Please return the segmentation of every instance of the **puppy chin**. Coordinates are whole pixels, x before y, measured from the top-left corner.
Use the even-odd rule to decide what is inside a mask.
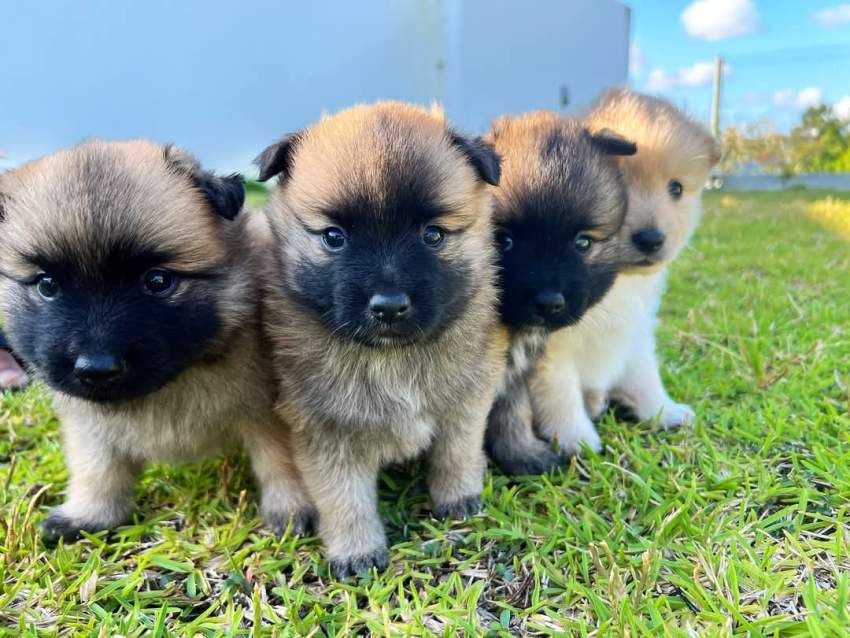
[[[348,335],[352,340],[361,345],[375,349],[407,347],[427,341],[433,337],[433,332],[425,330],[418,326],[412,324],[400,326],[382,326],[378,324],[369,324],[353,331]]]
[[[661,257],[640,257],[623,268],[621,272],[631,275],[644,275],[649,276],[657,273],[664,269],[671,260],[663,256]]]

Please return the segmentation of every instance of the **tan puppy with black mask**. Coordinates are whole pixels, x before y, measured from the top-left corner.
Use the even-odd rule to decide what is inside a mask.
[[[635,144],[604,131],[591,135],[580,121],[541,111],[496,119],[486,138],[504,160],[500,187],[495,190],[495,218],[500,249],[501,319],[510,332],[511,343],[505,381],[490,413],[485,445],[491,459],[509,474],[539,474],[558,464],[561,457],[533,431],[532,410],[527,384],[538,358],[543,354],[550,334],[570,329],[610,290],[628,248],[621,231],[627,207],[626,188],[613,157],[635,154]]]
[[[140,140],[125,142],[92,141],[48,156],[0,176],[0,302],[11,347],[49,387],[62,428],[69,479],[66,502],[53,510],[42,526],[46,539],[53,540],[115,527],[130,516],[134,484],[145,463],[153,461],[180,462],[226,451],[241,442],[247,447],[262,493],[261,510],[268,524],[280,533],[293,517],[296,531],[306,527],[312,511],[290,457],[286,430],[273,411],[276,394],[268,346],[262,338],[259,296],[268,257],[268,231],[263,218],[241,212],[244,190],[241,176],[219,177],[201,168],[193,157],[176,148]]]
[[[463,517],[478,512],[486,463],[482,445],[487,412],[504,366],[505,338],[497,334],[495,271],[490,184],[499,183],[499,160],[490,147],[447,129],[443,112],[390,102],[347,109],[267,148],[258,159],[261,180],[281,175],[267,207],[276,240],[281,273],[268,295],[270,330],[282,379],[280,413],[293,427],[297,463],[319,512],[320,532],[337,577],[387,566],[386,538],[377,507],[377,477],[381,467],[428,452],[428,484],[434,512],[439,517]]]
[[[711,168],[719,161],[719,146],[706,130],[666,101],[618,88],[605,94],[584,120],[590,131],[611,130],[637,143],[637,155],[617,159],[627,186],[629,202],[623,232],[631,242],[631,254],[627,256],[623,270],[608,295],[573,329],[554,334],[531,387],[536,417],[557,438],[564,452],[575,453],[582,442],[597,450],[602,445],[591,419],[603,413],[609,396],[631,411],[640,421],[657,417],[662,428],[678,427],[695,416],[690,407],[670,399],[661,381],[655,349],[656,318],[664,288],[668,266],[687,243],[700,220],[701,192]]]

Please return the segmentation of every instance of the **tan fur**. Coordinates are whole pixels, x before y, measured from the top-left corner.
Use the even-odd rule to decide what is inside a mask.
[[[31,280],[39,269],[24,257],[58,250],[51,237],[69,237],[81,269],[96,262],[101,239],[111,235],[145,237],[149,243],[174,255],[163,267],[186,271],[214,271],[221,274],[216,303],[222,326],[216,340],[200,360],[153,394],[118,404],[98,404],[53,391],[54,404],[61,421],[70,476],[66,502],[51,514],[58,534],[111,528],[123,522],[130,513],[134,483],[145,463],[153,461],[181,462],[227,451],[241,442],[246,445],[262,491],[262,513],[274,528],[285,527],[290,515],[306,516],[311,508],[291,459],[287,431],[272,409],[277,394],[268,349],[260,331],[259,287],[269,270],[268,230],[262,216],[245,211],[230,223],[214,213],[188,178],[197,163],[182,151],[140,140],[127,142],[93,141],[43,158],[2,176],[5,218],[0,225],[0,305],[5,315],[33,291],[12,280]]]
[[[299,290],[293,266],[306,260],[316,264],[334,257],[323,254],[319,238],[306,232],[334,225],[319,212],[324,205],[366,191],[371,201],[380,202],[391,185],[416,168],[436,174],[437,198],[450,212],[433,221],[447,228],[467,228],[464,233],[451,236],[441,250],[442,259],[466,262],[476,282],[464,314],[432,340],[399,347],[367,347],[333,333],[276,285],[269,290],[270,331],[282,380],[280,413],[294,428],[298,465],[319,512],[321,534],[336,573],[344,574],[384,564],[386,539],[377,509],[376,478],[382,466],[428,452],[430,464],[428,484],[435,511],[451,513],[458,504],[480,496],[485,465],[482,443],[486,414],[504,363],[504,338],[494,338],[496,296],[490,191],[476,176],[461,152],[449,143],[444,117],[440,113],[398,103],[382,103],[348,109],[300,133],[291,164],[291,177],[273,191],[267,209],[278,244],[281,273],[290,289]]]
[[[623,231],[627,238],[640,229],[657,228],[665,234],[665,244],[650,263],[645,263],[645,256],[633,248],[624,270],[605,299],[574,329],[555,333],[532,385],[536,416],[553,438],[557,437],[563,450],[575,453],[583,442],[598,450],[602,444],[591,421],[605,408],[609,394],[634,412],[639,420],[658,418],[662,427],[676,427],[694,418],[690,406],[674,402],[663,387],[656,360],[654,335],[656,318],[666,278],[666,268],[688,242],[699,221],[701,191],[712,166],[719,160],[719,146],[704,128],[665,101],[624,89],[614,89],[603,96],[585,120],[591,130],[609,129],[636,142],[638,154],[618,160],[628,188],[629,206]],[[683,183],[683,196],[677,201],[670,197],[667,184],[674,179]]]

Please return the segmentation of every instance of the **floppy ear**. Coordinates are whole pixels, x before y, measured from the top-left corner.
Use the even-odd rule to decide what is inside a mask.
[[[292,165],[292,155],[302,132],[296,132],[287,135],[277,142],[267,147],[255,159],[253,163],[259,167],[259,181],[264,182],[276,175],[280,175],[280,180],[285,181],[289,177]]]
[[[494,149],[480,137],[473,139],[467,138],[451,130],[450,135],[451,142],[463,152],[466,158],[473,167],[481,180],[491,185],[498,186],[501,174],[501,159]]]
[[[603,129],[591,135],[591,141],[604,152],[609,155],[620,156],[629,156],[634,155],[637,151],[637,145],[632,142],[608,129]]]
[[[224,177],[216,175],[213,171],[203,169],[198,161],[190,154],[172,145],[165,145],[164,150],[164,157],[167,164],[179,172],[185,174],[204,195],[206,200],[216,213],[225,219],[234,220],[243,207],[245,197],[244,180],[241,174],[235,173]]]

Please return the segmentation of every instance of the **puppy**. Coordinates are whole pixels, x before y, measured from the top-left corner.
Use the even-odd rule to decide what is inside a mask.
[[[140,141],[118,142],[90,141],[0,175],[0,302],[11,347],[50,388],[61,423],[70,477],[66,501],[51,512],[42,529],[47,540],[76,538],[80,532],[113,528],[128,519],[135,480],[147,461],[180,461],[219,452],[240,439],[246,444],[262,491],[261,513],[276,532],[284,529],[292,516],[296,530],[304,528],[312,511],[289,454],[287,434],[273,410],[276,392],[267,345],[261,340],[259,294],[266,267],[261,259],[270,236],[259,220],[240,212],[245,194],[241,176],[218,177],[202,169],[192,157],[177,148]]]
[[[700,195],[710,169],[719,159],[719,146],[706,130],[665,101],[618,88],[605,94],[584,121],[593,132],[609,128],[637,143],[637,155],[618,159],[627,186],[629,202],[623,233],[632,243],[623,270],[609,294],[573,329],[553,335],[532,386],[536,416],[567,452],[576,452],[582,441],[597,451],[602,444],[591,421],[605,410],[609,395],[629,409],[640,421],[657,417],[663,428],[677,427],[695,416],[690,407],[671,400],[662,384],[656,358],[654,332],[668,265],[686,245],[698,222],[701,208]]]
[[[293,426],[296,461],[319,514],[319,529],[337,578],[388,565],[385,534],[377,508],[376,480],[382,466],[429,452],[428,484],[434,513],[440,517],[462,517],[478,512],[486,462],[482,446],[486,416],[504,365],[506,339],[497,334],[495,248],[492,239],[492,195],[489,187],[498,183],[500,170],[497,155],[482,142],[465,138],[447,128],[443,112],[387,101],[345,110],[270,146],[258,158],[261,180],[281,175],[267,206],[277,244],[280,276],[268,293],[270,330],[282,379],[280,415]]]
[[[516,117],[504,117],[494,122],[487,139],[504,161],[501,183],[495,194],[496,237],[500,246],[501,318],[510,333],[508,365],[503,384],[489,416],[485,442],[489,456],[508,474],[534,474],[544,472],[559,463],[559,455],[534,434],[527,382],[535,362],[543,353],[550,332],[578,323],[586,311],[600,300],[611,287],[625,252],[621,232],[628,199],[620,172],[610,157],[635,154],[635,144],[603,131],[592,135],[576,120],[566,119],[549,112],[535,112]]]

